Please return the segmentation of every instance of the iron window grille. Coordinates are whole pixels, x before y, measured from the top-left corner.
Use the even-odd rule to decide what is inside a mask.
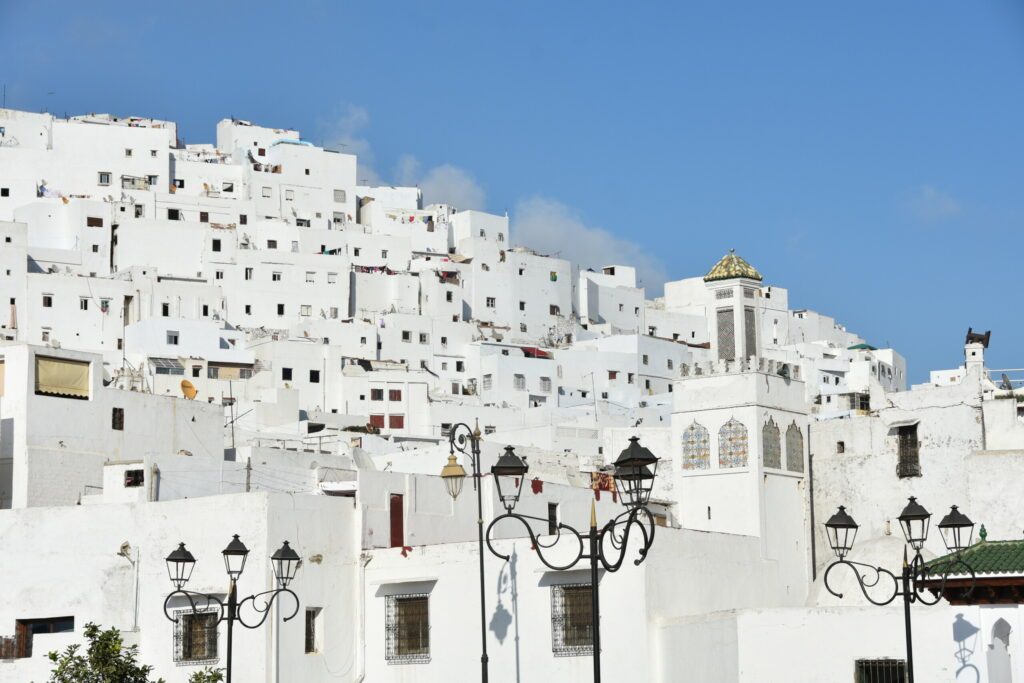
[[[174,625],[174,661],[180,665],[209,664],[218,662],[218,630],[217,626],[219,614],[216,609],[206,609],[200,610],[182,609],[175,611],[176,621]]]
[[[905,660],[887,659],[873,659],[871,660],[856,660],[854,683],[905,683],[907,672]]]
[[[917,424],[898,427],[898,461],[897,474],[900,478],[921,476],[921,472],[919,452],[919,442],[917,432]]]
[[[429,623],[429,596],[425,594],[406,594],[386,596],[386,661],[391,664],[407,664],[426,663],[430,662]]]
[[[591,656],[593,652],[593,623],[591,599],[591,584],[558,584],[551,587],[551,605],[552,649],[555,656]]]

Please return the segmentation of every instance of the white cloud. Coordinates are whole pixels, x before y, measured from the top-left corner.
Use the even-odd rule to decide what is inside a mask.
[[[645,252],[640,245],[612,234],[603,228],[586,225],[574,211],[560,202],[542,197],[532,197],[519,202],[512,217],[511,234],[515,244],[529,247],[543,253],[571,260],[582,268],[590,267],[595,269],[612,264],[630,265],[636,268],[640,284],[646,288],[648,297],[658,296],[667,278],[667,272],[661,260]]]
[[[952,217],[960,213],[962,208],[958,201],[949,195],[942,192],[930,185],[924,185],[916,190],[909,203],[911,210],[919,217],[926,220],[940,220]]]
[[[424,172],[418,159],[410,155],[405,155],[397,162],[395,175],[398,183],[405,185],[418,185],[422,191],[424,204],[441,203],[449,204],[460,209],[484,209],[486,205],[486,194],[474,177],[467,171],[451,164],[444,164],[430,168]]]
[[[357,155],[358,159],[357,177],[360,184],[379,185],[383,183],[382,178],[375,168],[375,159],[370,142],[362,135],[370,123],[370,116],[365,108],[350,104],[345,106],[339,106],[333,115],[321,119],[316,123],[327,148],[339,148],[344,152]]]

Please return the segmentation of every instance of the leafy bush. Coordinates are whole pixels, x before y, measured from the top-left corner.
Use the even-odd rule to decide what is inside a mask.
[[[124,647],[120,631],[115,628],[104,630],[90,622],[85,625],[83,633],[87,642],[85,653],[80,653],[81,644],[70,645],[62,653],[50,652],[48,656],[54,666],[48,683],[164,683],[163,678],[153,682],[149,676],[153,667],[138,663],[138,646]]]

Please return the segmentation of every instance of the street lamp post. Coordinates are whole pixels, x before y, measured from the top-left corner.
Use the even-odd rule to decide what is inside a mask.
[[[237,582],[243,572],[249,551],[236,534],[222,552],[226,571],[231,581],[226,605],[217,595],[192,592],[184,589],[191,576],[196,560],[183,543],[166,557],[169,578],[176,589],[166,597],[164,604],[165,617],[177,624],[177,618],[171,615],[170,602],[177,596],[182,596],[189,601],[193,614],[197,612],[196,600],[202,600],[204,609],[216,605],[217,616],[214,626],[227,621],[226,682],[232,683],[233,627],[236,622],[249,629],[258,628],[265,622],[276,599],[282,594],[288,593],[295,601],[295,610],[282,621],[288,621],[297,615],[299,608],[298,596],[288,587],[294,578],[300,559],[287,541],[272,555],[271,560],[278,588],[249,596],[239,601],[237,595]],[[259,617],[258,621],[248,622],[242,617],[242,609],[247,603]]]
[[[477,496],[478,520],[478,542],[480,593],[481,635],[482,643],[481,666],[481,682],[488,683],[488,666],[485,595],[483,508],[480,456],[480,433],[478,425],[474,430],[464,423],[458,423],[451,428],[449,434],[450,453],[447,463],[442,470],[441,476],[450,495],[454,500],[459,496],[466,476],[466,471],[458,461],[457,452],[469,458],[473,475],[473,483]]]
[[[614,480],[626,510],[598,529],[595,507],[592,501],[589,529],[584,535],[569,525],[558,522],[554,540],[546,544],[541,542],[530,525],[531,520],[546,524],[549,520],[514,513],[528,468],[509,445],[492,470],[497,483],[498,493],[506,512],[493,520],[486,531],[487,546],[494,555],[507,561],[510,557],[495,550],[491,541],[491,532],[498,523],[506,519],[516,519],[526,527],[533,548],[544,565],[555,571],[567,571],[583,560],[589,561],[591,584],[591,627],[593,666],[593,680],[597,683],[601,680],[599,568],[612,573],[619,570],[625,558],[630,532],[636,526],[643,544],[634,565],[642,563],[653,543],[655,530],[654,517],[647,507],[655,478],[658,458],[640,444],[637,437],[632,437],[629,445],[614,463]],[[576,542],[575,556],[565,564],[552,563],[544,554],[544,550],[555,547],[564,529]]]
[[[851,561],[846,558],[852,548],[859,527],[843,506],[825,523],[829,544],[837,558],[826,570],[824,577],[825,589],[840,599],[844,595],[833,589],[829,582],[830,573],[838,566],[846,566],[851,569],[865,598],[873,604],[880,606],[888,605],[898,597],[903,597],[904,621],[907,656],[907,683],[914,683],[914,670],[910,604],[917,602],[932,606],[940,601],[947,577],[958,567],[971,575],[972,583],[964,595],[969,595],[973,590],[976,579],[974,570],[961,558],[961,552],[970,545],[974,523],[954,505],[938,525],[945,545],[955,557],[940,567],[928,567],[920,554],[928,535],[931,514],[911,496],[907,505],[898,518],[906,540],[914,552],[913,560],[908,561],[905,547],[902,570],[899,576],[884,568]],[[931,578],[934,569],[939,569],[940,589],[936,592],[934,601],[925,597],[925,582]],[[873,595],[870,590],[881,584],[886,589]]]

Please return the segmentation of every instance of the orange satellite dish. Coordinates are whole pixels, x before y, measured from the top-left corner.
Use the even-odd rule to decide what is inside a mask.
[[[182,380],[180,385],[182,393],[186,399],[191,400],[195,398],[197,394],[197,390],[193,384],[189,380],[186,379]]]

